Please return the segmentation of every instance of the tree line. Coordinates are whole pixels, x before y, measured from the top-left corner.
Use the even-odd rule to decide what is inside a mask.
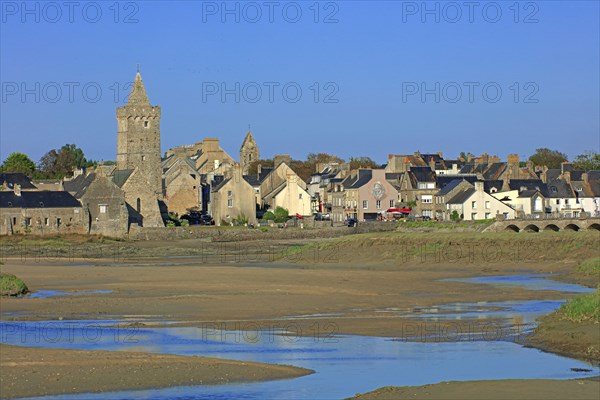
[[[58,149],[52,149],[42,156],[37,165],[26,154],[18,152],[11,153],[0,166],[0,172],[21,172],[33,179],[61,179],[72,175],[74,169],[87,168],[98,165],[97,161],[87,160],[82,149],[78,148],[75,144],[66,144]],[[308,153],[306,160],[292,160],[290,167],[304,180],[308,180],[315,171],[317,163],[345,163],[342,158],[326,153]],[[568,157],[560,151],[547,148],[539,148],[527,159],[537,166],[545,166],[551,169],[560,168],[563,162],[568,161]],[[600,170],[600,154],[592,149],[577,156],[572,163],[577,170]],[[348,161],[350,169],[367,168],[378,168],[382,166],[369,157],[363,156],[359,157],[350,157]],[[259,164],[265,167],[273,167],[273,159],[266,159],[252,162],[249,169],[249,175],[256,175]],[[466,159],[473,153],[461,152],[459,157]],[[111,161],[105,161],[104,165],[115,164]]]
[[[75,169],[86,168],[98,165],[98,162],[93,160],[87,160],[82,149],[78,148],[75,144],[66,144],[58,149],[51,149],[43,155],[37,164],[26,154],[19,152],[13,152],[6,158],[0,166],[0,172],[17,172],[22,173],[33,179],[61,179],[72,175]]]

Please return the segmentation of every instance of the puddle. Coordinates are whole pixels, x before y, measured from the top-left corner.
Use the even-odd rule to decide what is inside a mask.
[[[441,281],[459,282],[485,284],[489,284],[501,286],[506,286],[521,287],[530,290],[546,290],[576,293],[586,293],[593,292],[594,289],[584,287],[580,285],[559,282],[543,278],[551,276],[550,274],[527,274],[523,275],[503,276],[476,277],[472,278],[445,279]]]
[[[211,328],[185,327],[143,328],[114,328],[122,320],[108,321],[69,321],[0,323],[0,338],[3,343],[28,346],[96,350],[130,350],[183,355],[200,355],[239,360],[293,365],[313,369],[315,374],[290,380],[259,383],[212,386],[179,387],[157,390],[130,391],[84,395],[80,394],[47,397],[51,399],[194,399],[233,398],[256,399],[274,398],[283,399],[345,398],[386,385],[420,385],[450,380],[518,379],[565,379],[589,377],[600,374],[600,368],[582,362],[524,347],[509,341],[487,340],[468,340],[450,343],[434,343],[404,342],[387,338],[342,335],[331,338],[316,338],[310,331],[285,337],[272,330],[218,331]],[[299,331],[286,327],[291,333]]]
[[[95,290],[89,291],[69,292],[53,290],[39,290],[25,296],[21,297],[21,299],[29,299],[34,298],[43,299],[64,296],[78,296],[82,295],[103,294],[112,293],[112,290]]]

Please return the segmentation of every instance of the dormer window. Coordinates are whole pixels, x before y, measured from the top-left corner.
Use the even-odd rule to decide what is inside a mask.
[[[582,187],[576,187],[576,191],[581,192],[582,191]]]
[[[8,207],[12,207],[12,202],[8,202]]]
[[[43,202],[39,202],[39,206],[42,207],[44,207],[44,203]]]
[[[552,192],[555,193],[557,192],[557,188],[554,186],[552,186],[551,189]]]

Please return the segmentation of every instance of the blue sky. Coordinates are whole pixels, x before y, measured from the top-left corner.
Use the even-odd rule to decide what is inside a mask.
[[[250,123],[264,159],[283,152],[302,159],[310,152],[328,152],[344,157],[363,155],[384,163],[388,154],[442,151],[448,159],[463,151],[496,154],[502,157],[515,152],[526,158],[539,146],[559,149],[572,157],[586,150],[600,148],[599,1],[568,1],[511,2],[475,2],[471,10],[461,2],[427,2],[427,11],[422,2],[382,1],[294,2],[273,2],[272,16],[267,2],[144,1],[140,2],[77,2],[72,10],[62,3],[28,2],[25,10],[22,2],[1,1],[0,70],[2,86],[0,129],[0,159],[15,151],[27,152],[36,162],[47,150],[73,142],[83,149],[88,159],[115,159],[116,129],[115,108],[124,103],[138,63],[152,104],[162,106],[161,137],[163,150],[209,137],[219,137],[225,150],[235,158]]]

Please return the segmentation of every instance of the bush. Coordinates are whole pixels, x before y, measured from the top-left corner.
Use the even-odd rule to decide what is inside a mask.
[[[171,221],[168,221],[166,225],[166,226],[171,228],[172,227],[176,227],[176,226],[175,222]]]
[[[29,292],[29,290],[25,283],[14,275],[5,273],[0,273],[0,296],[16,296],[23,295]]]
[[[189,220],[185,219],[183,219],[180,221],[181,225],[181,226],[186,227],[190,226],[189,225]]]
[[[561,306],[560,310],[563,315],[563,319],[564,319],[574,322],[578,322],[591,321],[597,323],[600,321],[600,287],[594,293],[571,300]]]
[[[275,220],[275,216],[273,212],[269,211],[268,211],[263,215],[263,219],[267,221],[273,221]]]
[[[243,213],[241,214],[240,214],[235,218],[233,220],[234,225],[241,226],[243,226],[247,224],[248,222],[248,217],[246,217]]]
[[[596,257],[587,260],[580,264],[577,269],[580,273],[581,272],[586,275],[600,275],[600,257]]]
[[[279,223],[287,222],[289,218],[289,211],[286,209],[281,207],[277,207],[274,212],[274,222]]]

